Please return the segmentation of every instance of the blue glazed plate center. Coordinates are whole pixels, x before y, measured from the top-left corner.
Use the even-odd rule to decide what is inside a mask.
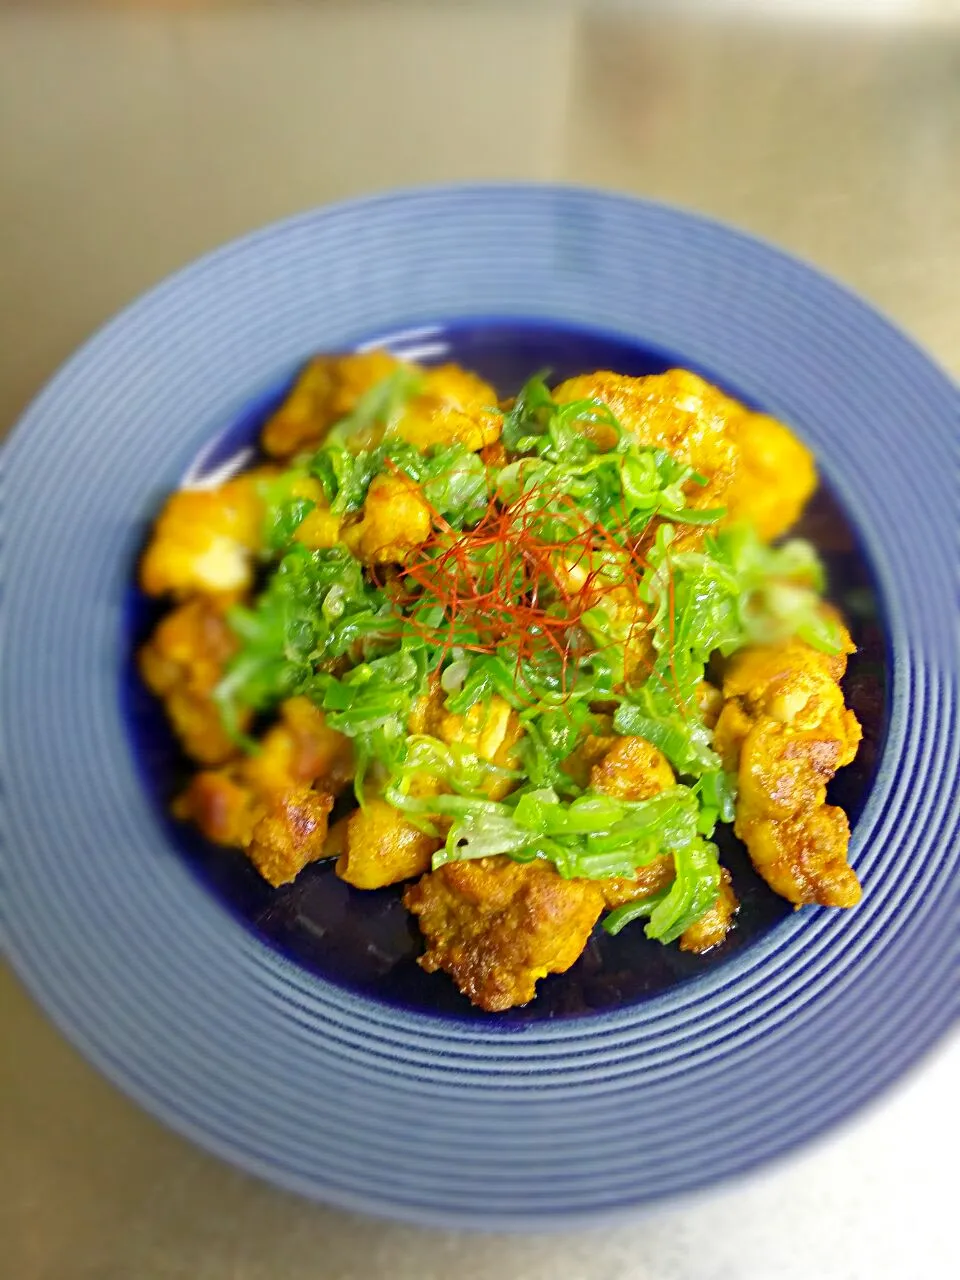
[[[355,891],[336,878],[329,863],[308,867],[293,885],[273,891],[238,852],[218,848],[167,816],[167,805],[184,777],[185,765],[159,708],[137,678],[132,656],[160,616],[156,605],[131,587],[127,604],[128,661],[121,690],[131,742],[143,780],[172,841],[206,887],[265,942],[321,977],[390,1004],[440,1016],[491,1018],[471,1007],[444,974],[425,975],[415,962],[421,948],[419,931],[400,903],[400,887],[374,892]],[[648,941],[638,924],[612,939],[598,930],[572,970],[539,983],[539,997],[528,1007],[495,1017],[508,1023],[587,1014],[642,1000],[716,967],[775,927],[792,910],[754,875],[742,846],[727,833],[720,833],[721,857],[732,873],[741,905],[737,926],[723,946],[701,957]],[[430,363],[454,360],[494,383],[500,395],[513,394],[532,373],[548,369],[555,380],[601,368],[637,376],[687,364],[682,355],[653,351],[621,337],[538,322],[478,320],[375,336],[367,345],[389,345],[396,353]],[[886,728],[887,641],[873,576],[856,532],[830,492],[822,485],[798,530],[817,545],[828,567],[831,594],[847,615],[858,649],[848,668],[845,694],[863,723],[864,739],[857,761],[836,779],[830,799],[846,808],[854,824],[867,798]],[[287,393],[287,380],[250,404],[203,458],[204,469],[214,470],[254,443],[264,420]],[[696,370],[737,396],[715,370]]]

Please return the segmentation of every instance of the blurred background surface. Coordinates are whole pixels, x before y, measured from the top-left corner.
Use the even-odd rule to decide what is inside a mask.
[[[548,0],[120,1],[0,2],[0,431],[5,430],[60,362],[118,307],[189,259],[261,223],[331,199],[422,182],[500,178],[583,182],[672,201],[732,221],[810,259],[878,304],[956,375],[960,369],[960,0],[679,0],[672,4]],[[558,1238],[476,1238],[366,1222],[299,1202],[231,1171],[169,1134],[102,1081],[53,1031],[7,972],[0,979],[0,1270],[12,1280],[418,1280],[595,1280],[940,1280],[953,1274],[957,1044],[949,1045],[882,1105],[795,1160],[712,1195],[604,1229]]]

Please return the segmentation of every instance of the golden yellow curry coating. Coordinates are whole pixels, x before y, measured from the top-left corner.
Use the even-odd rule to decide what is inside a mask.
[[[521,766],[518,748],[524,732],[520,716],[501,695],[493,695],[485,702],[475,704],[464,714],[451,713],[444,705],[446,696],[435,678],[427,695],[417,700],[408,722],[411,735],[429,735],[460,751],[468,752],[504,770],[504,775],[489,778],[483,790],[492,799],[500,799],[512,789],[516,780],[507,775]]]
[[[354,555],[368,565],[402,564],[429,539],[432,529],[432,513],[418,486],[405,474],[381,474],[371,483],[362,511],[362,517],[359,522],[343,530],[344,541]]]
[[[853,760],[862,733],[854,713],[845,707],[840,683],[853,642],[842,627],[843,653],[829,656],[796,639],[779,644],[747,648],[729,659],[723,681],[724,706],[716,726],[714,744],[728,768],[736,769],[739,790],[734,831],[744,842],[759,873],[775,891],[797,905],[811,903],[848,908],[860,900],[861,889],[847,858],[849,827],[842,811],[826,804],[826,785],[839,768]]]
[[[193,821],[210,841],[242,849],[269,883],[276,886],[292,881],[308,863],[329,855],[326,848],[327,820],[335,795],[348,784],[354,771],[351,740],[327,727],[322,713],[306,698],[293,698],[281,705],[281,720],[266,733],[256,754],[244,757],[220,769],[199,771],[175,805],[176,816]]]
[[[642,801],[675,784],[674,772],[666,758],[658,749],[642,737],[626,736],[615,738],[603,759],[591,770],[590,783],[591,790],[623,800]]]
[[[854,907],[860,900],[862,891],[856,874],[847,862],[850,834],[849,823],[845,812],[837,806],[823,805],[800,811],[788,819],[749,818],[739,822],[735,829],[748,848],[754,866],[770,887],[781,896],[798,906],[812,903],[841,908]]]
[[[483,788],[490,799],[500,799],[516,786],[516,779],[509,776],[509,771],[519,770],[520,759],[517,749],[523,734],[523,727],[517,712],[499,695],[493,695],[486,704],[477,703],[462,715],[441,711],[432,730],[441,741],[471,753],[505,771],[504,775],[490,777]]]
[[[601,759],[590,771],[590,790],[622,800],[638,801],[650,798],[674,783],[675,775],[668,761],[658,749],[642,737],[631,736],[600,739],[609,744]],[[606,906],[612,908],[645,898],[665,888],[672,882],[674,874],[673,857],[668,853],[664,853],[645,866],[638,867],[634,875],[609,877],[596,881],[602,892]]]
[[[144,682],[163,702],[168,719],[185,752],[194,760],[205,765],[221,764],[237,753],[237,746],[223,727],[219,709],[212,694],[223,673],[226,663],[236,650],[237,642],[218,605],[204,598],[196,598],[177,607],[161,620],[152,636],[138,653],[138,664]]]
[[[749,411],[692,372],[676,369],[636,379],[605,371],[576,377],[559,385],[553,393],[555,401],[566,403],[582,399],[598,400],[610,408],[623,426],[643,444],[663,448],[707,478],[706,486],[687,485],[688,504],[699,509],[727,506],[726,522],[750,521],[763,539],[771,539],[789,528],[796,520],[817,483],[812,456],[784,425],[771,418]],[[591,428],[602,442],[613,442],[613,432],[602,427]],[[695,530],[680,531],[686,538],[698,536]]]
[[[373,797],[349,816],[346,823],[345,846],[336,863],[336,875],[358,889],[377,889],[413,878],[429,870],[432,856],[441,846],[442,839],[427,834],[418,828],[393,806],[381,798]]]
[[[503,856],[448,863],[405,890],[403,903],[416,916],[428,948],[418,962],[428,973],[443,969],[473,1003],[488,1011],[502,1011],[534,999],[536,982],[548,974],[565,972],[579,957],[604,906],[603,895],[594,881],[566,881],[546,862],[519,863]]]
[[[306,449],[316,447],[331,427],[354,410],[362,396],[397,369],[399,362],[386,351],[375,351],[319,356],[309,361],[300,374],[287,398],[265,425],[261,439],[264,451],[271,457],[286,460]]]
[[[386,426],[390,434],[424,450],[433,445],[462,444],[474,451],[493,443],[500,434],[502,419],[495,411],[497,400],[494,388],[474,374],[452,363],[428,368],[399,360],[385,351],[375,351],[318,357],[310,361],[298,378],[291,393],[263,429],[262,442],[266,454],[286,460],[301,452],[318,446],[334,424],[355,410],[362,396],[403,367],[417,375],[416,392],[397,407],[396,417]],[[360,437],[361,445],[375,444],[385,429],[379,425]]]
[[[227,599],[241,596],[251,585],[253,556],[262,544],[264,509],[259,487],[265,473],[260,470],[242,474],[215,489],[190,489],[178,491],[169,498],[156,523],[153,535],[141,561],[140,580],[145,593],[157,596],[169,594],[182,598],[198,593]]]
[[[452,363],[422,370],[419,391],[404,408],[390,433],[423,450],[435,445],[461,444],[474,452],[491,445],[499,438],[502,427],[502,416],[496,411],[497,401],[494,388],[474,374]]]
[[[324,497],[321,485],[312,477],[304,476],[298,478],[290,490],[290,496],[309,499],[314,503],[314,507],[306,515],[294,533],[294,541],[306,546],[310,551],[335,547],[341,539],[342,529],[342,519],[332,512]]]

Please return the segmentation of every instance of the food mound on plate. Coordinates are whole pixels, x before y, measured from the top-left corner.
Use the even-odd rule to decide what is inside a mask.
[[[853,644],[840,616],[822,600],[823,570],[807,542],[782,539],[817,485],[813,458],[783,424],[746,408],[687,370],[636,378],[598,371],[549,387],[535,376],[506,404],[479,376],[454,365],[424,368],[376,351],[312,359],[263,431],[261,461],[218,486],[177,491],[162,510],[141,563],[141,586],[172,605],[139,656],[141,669],[196,770],[174,809],[215,842],[242,850],[270,885],[284,885],[318,860],[335,860],[335,873],[359,891],[399,884],[424,936],[423,969],[445,971],[476,1006],[495,1012],[531,1001],[539,979],[573,965],[598,922],[611,934],[642,918],[647,937],[697,953],[719,945],[734,923],[738,899],[711,837],[718,823],[731,823],[767,885],[792,903],[851,907],[860,897],[845,812],[826,803],[826,784],[856,753],[861,730],[839,687]]]

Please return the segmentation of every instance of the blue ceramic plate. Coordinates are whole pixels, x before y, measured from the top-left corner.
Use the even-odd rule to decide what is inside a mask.
[[[774,249],[711,222],[661,207],[571,188],[479,187],[406,193],[322,210],[265,230],[201,260],[136,303],[82,349],[31,407],[4,451],[3,660],[0,666],[4,940],[15,968],[66,1033],[124,1090],[185,1135],[266,1179],[333,1203],[420,1222],[497,1228],[546,1226],[678,1194],[754,1166],[810,1138],[874,1096],[931,1045],[957,1016],[959,678],[952,621],[959,576],[955,536],[960,393],[913,345],[855,297]],[[181,764],[157,711],[133,677],[129,656],[153,617],[131,584],[146,527],[170,488],[244,449],[307,355],[379,342],[426,361],[453,358],[485,374],[506,394],[544,365],[560,376],[604,366],[635,374],[683,363],[790,423],[818,454],[824,485],[805,522],[830,565],[832,590],[853,621],[859,646],[846,689],[866,728],[865,747],[835,791],[855,819],[852,853],[865,896],[854,912],[789,911],[758,882],[736,846],[726,851],[745,908],[725,947],[699,959],[647,943],[638,928],[592,944],[570,974],[547,980],[530,1009],[479,1016],[444,979],[416,968],[417,935],[393,892],[355,894],[319,865],[286,890],[268,891],[239,855],[212,848],[167,821],[164,807]]]

